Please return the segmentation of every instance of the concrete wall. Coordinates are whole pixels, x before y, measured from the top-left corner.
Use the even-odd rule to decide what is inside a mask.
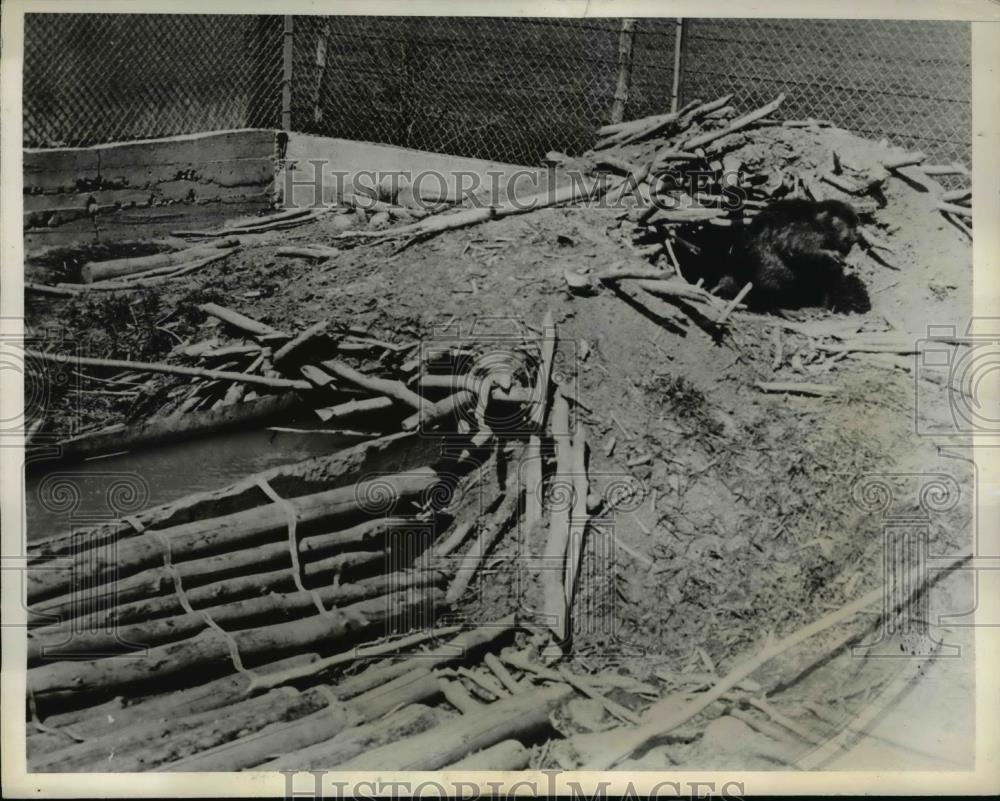
[[[239,206],[241,211],[269,206],[274,200],[275,131],[262,129],[217,132],[81,148],[29,149],[24,150],[24,223],[26,234],[41,234],[46,230],[94,232],[94,224],[112,231],[163,218],[212,216],[204,206]]]
[[[303,134],[290,134],[284,162],[279,166],[276,183],[277,196],[283,205],[308,206],[316,202],[327,204],[337,201],[338,194],[353,194],[355,185],[371,185],[373,179],[364,173],[408,173],[412,180],[423,173],[418,185],[429,195],[439,194],[443,190],[449,199],[456,199],[462,187],[468,187],[472,181],[487,188],[496,183],[504,193],[510,182],[515,181],[520,194],[527,194],[537,187],[543,173],[539,170],[522,166],[366,142]],[[333,176],[334,171],[346,176],[339,183]],[[320,162],[319,173],[310,162]]]
[[[181,228],[211,229],[229,218],[247,215],[277,204],[307,206],[319,201],[327,205],[352,192],[355,183],[372,184],[362,173],[425,175],[422,186],[426,198],[442,194],[453,200],[474,181],[489,198],[490,187],[497,186],[502,199],[513,185],[521,196],[544,186],[545,172],[521,166],[344,139],[278,132],[266,129],[246,129],[77,148],[29,149],[24,150],[24,221],[26,250],[31,251],[51,245],[68,245],[87,241],[152,238]],[[297,183],[288,199],[284,195],[288,175]],[[322,162],[318,185],[310,161]],[[346,176],[340,184],[331,177],[335,171]]]

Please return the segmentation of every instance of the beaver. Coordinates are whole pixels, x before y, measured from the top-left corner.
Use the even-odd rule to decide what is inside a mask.
[[[750,308],[761,310],[818,306],[841,312],[864,312],[870,310],[870,300],[865,286],[857,276],[844,273],[844,258],[858,239],[858,215],[849,204],[836,200],[810,201],[802,199],[783,199],[770,204],[751,221],[737,246],[733,271],[721,280],[715,291],[723,297],[732,297],[749,281],[754,285],[746,300]]]

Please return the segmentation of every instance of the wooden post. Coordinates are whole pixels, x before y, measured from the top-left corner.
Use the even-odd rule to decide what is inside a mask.
[[[330,20],[326,16],[317,35],[315,56],[316,78],[313,88],[313,124],[319,124],[323,118],[323,91],[325,84],[327,60],[327,48]]]
[[[629,92],[632,68],[632,51],[635,23],[635,19],[623,19],[619,39],[619,71],[610,120],[612,124],[622,122]]]
[[[283,49],[281,126],[283,131],[290,131],[292,126],[292,78],[293,56],[293,15],[285,15],[283,29]]]
[[[671,112],[675,114],[679,105],[682,64],[682,56],[684,40],[683,34],[684,30],[684,18],[677,18],[676,23],[674,54],[671,103]]]

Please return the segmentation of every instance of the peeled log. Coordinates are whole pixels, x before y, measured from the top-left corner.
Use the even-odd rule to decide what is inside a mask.
[[[948,203],[942,201],[935,204],[935,207],[940,211],[970,218],[972,217],[972,209],[952,203]]]
[[[256,766],[259,771],[328,769],[362,753],[430,729],[438,723],[438,714],[434,709],[422,704],[411,704],[379,720],[340,733],[328,741],[315,744]]]
[[[279,248],[276,252],[277,256],[297,257],[304,258],[323,260],[334,257],[343,251],[336,248],[322,246],[316,245],[317,246],[299,247],[285,247]]]
[[[56,618],[62,622],[33,629],[40,638],[60,629],[64,623],[74,618],[74,629],[92,631],[184,612],[177,598],[172,575],[160,565],[95,590],[94,594],[74,593],[48,601],[29,611],[29,626],[44,624]],[[174,564],[192,606],[196,608],[212,606],[293,586],[289,570],[291,563],[287,539],[225,554]],[[343,559],[331,562],[321,559],[326,555],[345,546],[363,546],[384,542],[388,532],[408,523],[406,517],[371,520],[347,529],[303,538],[299,544],[299,558],[305,579],[317,580],[331,570],[366,564],[368,552],[342,554]]]
[[[278,394],[202,412],[188,412],[153,418],[134,426],[117,426],[110,429],[88,433],[60,441],[60,459],[64,461],[77,461],[98,455],[182,441],[263,424],[287,416],[302,404],[302,399],[296,392]]]
[[[132,518],[147,528],[161,529],[257,507],[266,499],[258,483],[263,478],[283,497],[294,497],[331,489],[355,481],[355,477],[377,470],[385,470],[391,449],[398,449],[401,455],[392,462],[392,470],[405,470],[428,463],[436,455],[435,442],[426,438],[417,439],[410,433],[396,433],[334,453],[272,468],[246,477],[223,488],[190,494],[174,501],[137,512]],[[66,556],[78,554],[81,550],[107,545],[120,539],[133,537],[136,533],[132,523],[120,520],[29,544],[29,552],[33,560],[41,556],[57,555]],[[399,449],[408,438],[412,447]]]
[[[776,110],[786,98],[783,92],[776,99],[762,107],[745,115],[734,121],[726,128],[705,133],[685,141],[681,147],[686,150],[693,150],[725,136],[732,134],[767,116]]]
[[[53,713],[44,719],[45,724],[55,727],[68,726],[89,743],[95,743],[100,739],[120,732],[126,727],[147,726],[154,721],[163,721],[167,715],[194,714],[220,708],[245,700],[248,696],[249,679],[242,674],[232,674],[187,689],[172,691],[145,698],[116,699],[100,706]],[[257,675],[269,675],[275,671],[300,667],[319,659],[317,654],[298,654],[254,669]],[[63,736],[57,748],[65,753],[75,749]],[[33,760],[38,752],[29,747],[29,758]],[[58,750],[50,747],[45,753]]]
[[[455,577],[448,590],[447,597],[448,604],[453,604],[463,595],[482,562],[490,551],[501,532],[505,530],[509,522],[517,513],[520,495],[516,482],[494,514],[481,528],[477,538],[465,555],[456,572]]]
[[[423,430],[433,424],[453,415],[475,403],[478,397],[472,392],[465,389],[452,394],[437,402],[424,400],[419,410],[406,418],[402,422],[403,429],[408,431]]]
[[[206,303],[198,306],[198,309],[236,328],[252,335],[261,336],[273,335],[280,333],[268,324],[260,322],[240,313],[213,303]]]
[[[340,419],[355,414],[376,412],[392,408],[393,402],[390,397],[381,396],[357,400],[353,400],[332,406],[314,410],[321,421],[326,422],[332,419]]]
[[[326,334],[329,324],[329,320],[321,320],[303,331],[290,340],[273,353],[273,362],[276,367],[286,370],[299,364],[304,351],[308,350],[309,346],[316,341],[322,339]]]
[[[510,630],[514,625],[513,615],[474,630],[464,632],[439,648],[419,653],[419,666],[430,668],[464,656],[469,652],[493,641]],[[405,674],[413,668],[412,659],[404,659],[398,662],[374,666],[341,682],[335,689],[335,694],[341,698],[353,696]],[[342,665],[341,655],[336,655],[309,665],[271,673],[254,681],[251,685],[251,690],[258,687],[268,688],[326,672],[332,661]],[[364,661],[363,651],[378,650],[379,646],[370,646],[364,649],[358,649],[357,661]],[[396,641],[401,648],[407,638]],[[430,630],[430,634],[438,635],[438,631]]]
[[[139,649],[192,637],[208,627],[203,617],[197,610],[193,613],[187,613],[136,624],[95,631],[81,631],[60,630],[57,636],[44,639],[36,634],[28,641],[28,662],[31,667],[47,659],[51,661],[73,656],[100,657],[133,652]],[[247,627],[256,623],[295,620],[316,612],[314,595],[298,591],[281,593],[273,591],[261,596],[213,607],[207,611],[215,622],[228,631]],[[425,570],[390,574],[384,577],[383,586],[390,590],[424,587],[444,581],[445,575],[437,571]],[[319,567],[330,563],[329,572],[338,573],[345,556],[365,559],[368,564],[388,561],[387,552],[378,551],[340,555],[321,560],[312,566]],[[341,585],[317,587],[315,595],[327,610],[342,600]]]
[[[403,236],[418,237],[426,236],[443,231],[455,229],[484,222],[494,217],[494,207],[488,207],[464,209],[446,214],[438,214],[416,223],[409,225],[401,226],[379,231],[350,231],[340,234],[338,238],[361,237],[399,237]]]
[[[172,557],[175,562],[237,549],[264,541],[273,540],[287,531],[288,521],[284,506],[273,503],[220,517],[197,521],[161,531],[158,536],[146,534],[120,541],[115,548],[90,550],[85,555],[88,585],[114,582],[148,568],[163,564],[164,554],[161,536],[170,542]],[[388,513],[403,500],[429,492],[439,478],[431,468],[424,467],[408,472],[374,478],[354,485],[288,500],[295,512],[299,526],[332,522],[339,517],[362,511]],[[74,591],[74,569],[44,569],[44,562],[27,572],[28,600],[32,603]]]
[[[239,244],[239,240],[220,240],[210,244],[138,257],[124,258],[85,263],[81,269],[81,279],[87,283],[140,273],[157,268],[168,267],[179,268],[189,261],[215,255],[219,249]]]
[[[530,535],[541,522],[544,516],[543,503],[543,477],[541,447],[541,438],[536,434],[530,434],[525,458],[521,470],[522,488],[525,496],[524,513],[524,531]]]
[[[308,382],[243,373],[162,363],[136,362],[124,360],[97,358],[37,351],[25,349],[24,354],[32,359],[60,364],[71,364],[78,367],[89,366],[127,370],[140,373],[147,372],[171,374],[257,385],[270,388],[289,389],[312,389]]]
[[[637,279],[662,280],[665,274],[663,269],[646,265],[627,268],[617,268],[596,273],[593,277],[602,283],[615,282],[626,279]]]
[[[528,765],[530,753],[526,747],[516,740],[505,740],[479,752],[468,756],[445,767],[446,770],[524,770]]]
[[[28,682],[40,707],[62,699],[77,700],[116,694],[131,687],[226,674],[235,670],[226,641],[215,630],[208,630],[192,638],[148,649],[143,659],[102,659],[86,662],[61,662],[28,670]],[[410,621],[414,616],[428,614],[443,603],[443,592],[434,587],[419,594],[405,591],[359,603],[294,622],[230,633],[245,664],[253,663],[297,649],[327,648],[353,641],[379,627],[385,632],[399,617]]]
[[[289,687],[282,687],[267,694],[222,708],[185,716],[182,711],[167,712],[160,720],[147,721],[122,729],[102,738],[48,754],[32,764],[32,770],[47,772],[114,771],[119,772],[148,770],[176,758],[208,748],[232,738],[241,731],[258,729],[269,724],[297,718],[325,708],[328,702],[326,696],[316,689],[301,692]]]
[[[564,501],[556,501],[550,513],[548,534],[544,553],[547,569],[542,571],[543,609],[546,618],[552,621],[549,628],[561,640],[565,631],[568,611],[563,578],[567,547],[569,541],[571,522],[569,505]],[[551,429],[556,451],[556,471],[549,491],[557,498],[570,493],[575,489],[573,479],[573,450],[569,427],[569,404],[558,390],[552,403]]]
[[[712,101],[700,104],[696,103],[691,107],[685,107],[681,124],[681,128],[686,128],[696,120],[728,105],[733,96],[732,94],[727,94]]]
[[[549,389],[552,367],[556,349],[558,336],[558,330],[555,324],[551,309],[547,309],[543,321],[543,340],[541,350],[541,360],[536,378],[534,406],[532,410],[532,423],[539,431],[545,424],[548,412]]]
[[[659,221],[671,223],[680,223],[709,221],[726,216],[727,212],[723,209],[697,208],[661,209],[657,208],[650,216],[646,218],[649,223]]]
[[[897,170],[904,167],[920,164],[926,159],[926,155],[920,151],[913,153],[904,153],[900,155],[895,155],[886,159],[882,162],[882,166],[891,170]]]
[[[335,360],[321,362],[321,367],[326,371],[350,383],[367,390],[377,395],[385,395],[413,408],[418,410],[426,403],[421,396],[409,389],[406,385],[399,381],[367,375]]]
[[[570,521],[570,533],[564,578],[566,602],[566,614],[563,620],[560,639],[565,640],[571,633],[570,617],[572,613],[576,584],[584,547],[588,519],[587,502],[589,487],[586,465],[586,450],[585,429],[582,423],[578,421],[571,447],[572,473],[574,500]]]
[[[494,215],[498,218],[530,212],[534,210],[581,199],[596,199],[614,187],[620,186],[623,181],[616,181],[613,185],[606,181],[582,181],[578,182],[574,180],[570,184],[555,188],[548,187],[530,195],[509,199],[507,203],[494,208]]]
[[[170,771],[235,771],[252,767],[269,760],[277,753],[297,757],[300,749],[332,738],[342,731],[376,719],[401,706],[432,699],[439,693],[437,680],[428,669],[419,667],[408,674],[344,703],[334,704],[306,716],[279,726],[271,727],[168,764],[164,768]]]
[[[600,127],[597,131],[598,136],[606,137],[624,132],[628,135],[640,131],[644,131],[653,126],[659,126],[671,122],[698,105],[699,101],[695,100],[678,111],[658,114],[622,122],[608,124]]]
[[[506,739],[528,737],[548,727],[550,712],[573,695],[573,691],[568,685],[558,684],[500,700],[484,707],[474,715],[462,716],[408,739],[368,751],[338,766],[339,770],[437,770]]]

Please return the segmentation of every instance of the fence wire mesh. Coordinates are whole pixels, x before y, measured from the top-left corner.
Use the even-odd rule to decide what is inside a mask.
[[[282,52],[282,17],[276,16],[104,14],[30,14],[25,16],[23,84],[24,145],[35,147],[78,146],[244,127],[277,127],[279,123]]]
[[[619,75],[621,19],[307,16],[293,18],[287,63],[282,16],[29,14],[25,20],[24,145],[35,147],[81,145],[239,127],[281,127],[283,118],[292,130],[533,165],[550,149],[579,154],[594,143],[596,127],[609,121]],[[967,23],[851,20],[685,19],[679,74],[680,103],[734,92],[737,108],[748,110],[785,91],[784,117],[820,117],[868,136],[920,148],[936,159],[970,161],[971,135],[970,29]],[[676,19],[639,19],[634,26],[625,119],[669,110],[674,79]],[[288,81],[290,102],[282,116],[282,86]]]
[[[870,138],[888,137],[895,144],[919,148],[938,159],[971,161],[971,32],[968,23],[889,20],[696,19],[686,25],[681,84],[684,101],[697,97],[710,99],[724,92],[733,92],[736,107],[749,109],[767,102],[783,91],[787,95],[780,114],[786,118],[821,117]]]
[[[616,80],[618,21],[463,18],[382,18],[338,17],[295,19],[296,50],[292,118],[298,130],[477,157],[536,162],[548,149],[585,150],[611,106]]]

